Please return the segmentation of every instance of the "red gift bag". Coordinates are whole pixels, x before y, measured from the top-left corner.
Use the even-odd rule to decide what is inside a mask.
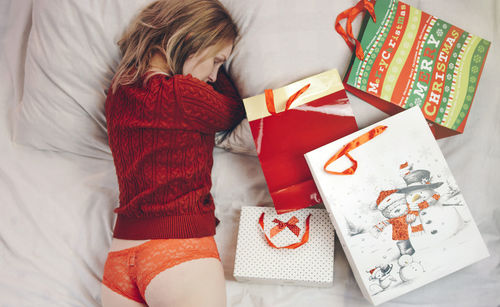
[[[358,130],[354,116],[340,77],[337,70],[330,70],[272,91],[268,90],[263,94],[244,99],[244,104],[258,155],[264,174],[276,211],[280,214],[308,207],[322,202],[303,154]]]

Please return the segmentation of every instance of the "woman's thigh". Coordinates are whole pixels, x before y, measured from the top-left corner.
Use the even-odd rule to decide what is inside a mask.
[[[145,307],[146,305],[133,300],[121,295],[110,289],[102,283],[101,288],[101,302],[103,307]]]
[[[145,300],[150,307],[165,306],[186,307],[190,306],[203,307],[222,307],[226,306],[226,292],[224,274],[221,262],[216,258],[202,258],[184,262],[175,266],[165,270],[154,277],[148,285],[145,291]]]

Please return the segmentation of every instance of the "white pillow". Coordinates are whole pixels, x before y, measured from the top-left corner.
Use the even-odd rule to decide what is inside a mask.
[[[107,139],[104,105],[107,90],[120,59],[119,50],[116,43],[135,14],[151,0],[120,0],[112,1],[90,0],[85,1],[73,0],[38,0],[33,2],[32,26],[28,42],[25,67],[24,94],[21,102],[14,112],[13,129],[13,139],[16,143],[31,146],[39,149],[71,152],[76,154],[105,159],[112,159]]]

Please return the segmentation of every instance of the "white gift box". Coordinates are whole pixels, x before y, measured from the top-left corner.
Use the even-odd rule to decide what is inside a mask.
[[[343,138],[308,153],[305,156],[316,183],[362,293],[374,305],[380,304],[442,277],[489,256],[488,251],[475,224],[463,197],[431,132],[419,108],[414,107]]]
[[[328,287],[333,285],[334,251],[334,228],[325,209],[303,209],[278,215],[273,207],[263,207],[248,206],[242,207],[239,227],[234,270],[234,277],[239,281],[251,281],[255,282],[300,285],[305,286]],[[273,247],[267,242],[265,234],[276,247],[289,246],[301,242],[304,238],[304,233],[308,239],[306,243],[294,249]],[[307,234],[306,220],[309,215],[309,230]],[[264,212],[262,222],[264,230],[262,230],[259,220]],[[282,225],[281,231],[277,220],[290,226]]]

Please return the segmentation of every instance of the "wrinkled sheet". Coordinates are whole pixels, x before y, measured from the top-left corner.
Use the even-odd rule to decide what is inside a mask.
[[[29,34],[31,1],[9,0],[0,2],[0,165],[0,293],[0,306],[100,306],[100,281],[114,222],[112,210],[117,205],[118,187],[112,162],[57,152],[41,151],[15,144],[11,140],[11,111],[22,95],[23,65],[27,38]],[[500,6],[496,0],[482,0],[475,2],[465,0],[443,1],[406,1],[428,12],[440,12],[441,19],[458,22],[472,32],[493,41],[465,131],[463,135],[440,140],[439,144],[460,187],[491,254],[489,258],[432,283],[388,303],[383,306],[497,306],[500,301],[500,204],[498,193],[500,182],[500,88],[497,83],[500,72],[499,26]],[[228,306],[369,306],[361,295],[339,243],[336,241],[334,287],[327,289],[239,283],[232,278],[240,207],[244,205],[259,205],[270,206],[271,202],[257,158],[215,149],[213,175],[213,192],[217,207],[216,213],[221,221],[216,237],[227,279]],[[386,115],[349,94],[359,126],[363,127],[386,117]],[[277,61],[286,56],[286,52],[277,55]],[[338,68],[341,74],[345,73],[346,65]],[[265,70],[262,66],[256,65],[255,69]],[[474,4],[474,14],[469,13]],[[453,3],[453,10],[446,7]]]

